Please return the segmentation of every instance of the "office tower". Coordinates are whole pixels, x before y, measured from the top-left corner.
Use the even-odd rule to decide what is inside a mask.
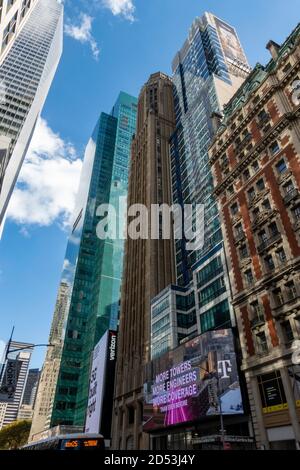
[[[222,225],[233,293],[233,301],[243,354],[242,369],[246,377],[257,443],[267,449],[299,449],[300,435],[299,416],[300,390],[299,348],[292,343],[300,337],[300,281],[299,277],[300,243],[299,233],[300,207],[300,176],[299,171],[300,137],[299,104],[300,30],[299,25],[281,46],[270,40],[267,46],[273,57],[266,66],[258,65],[225,108],[222,124],[210,150],[210,160],[213,170],[216,194],[221,208]]]
[[[114,410],[113,417],[113,449],[139,449],[147,447],[146,436],[142,435],[143,399],[143,366],[149,361],[151,344],[150,325],[151,299],[163,289],[175,281],[173,239],[159,240],[149,238],[133,240],[128,237],[126,244],[124,267],[124,279],[122,287],[121,307]],[[169,139],[175,129],[175,122],[172,80],[162,73],[154,73],[142,89],[139,98],[138,106],[137,129],[132,145],[128,198],[128,207],[141,203],[150,211],[154,204],[171,204],[171,187]]]
[[[122,219],[122,208],[119,208],[119,197],[127,196],[128,172],[128,162],[132,137],[135,131],[137,106],[136,98],[121,92],[110,114],[102,113],[86,149],[77,202],[73,229],[69,238],[62,277],[70,285],[70,304],[68,308],[66,324],[64,330],[64,343],[50,425],[65,425],[84,426],[87,408],[91,360],[93,349],[107,329],[116,330],[118,325],[119,305],[124,240],[119,236],[104,239],[98,236],[98,227],[102,219],[97,209],[103,204],[110,204],[116,209],[116,217]]]
[[[63,22],[63,6],[55,0],[36,0],[31,6],[31,2],[4,2],[2,14],[5,15],[5,8],[15,11],[14,16],[3,30],[2,50],[5,55],[0,65],[1,98],[0,103],[0,233],[3,228],[3,222],[7,207],[16,182],[38,119],[46,98],[62,52]],[[24,20],[23,26],[17,27]],[[6,54],[5,47],[9,48]],[[6,14],[10,17],[10,12]]]
[[[10,350],[12,351],[17,349],[24,348],[24,350],[15,352],[11,352],[9,355],[9,359],[17,360],[17,367],[18,371],[16,387],[15,392],[13,397],[13,401],[0,401],[1,407],[0,406],[1,411],[0,412],[2,416],[2,423],[0,420],[0,429],[5,426],[9,424],[17,419],[18,415],[19,408],[22,402],[24,392],[26,384],[27,374],[32,352],[31,344],[14,341],[10,341]]]
[[[212,114],[221,111],[225,103],[229,100],[250,71],[249,66],[236,32],[234,28],[210,13],[205,13],[202,17],[195,20],[190,30],[189,35],[181,50],[176,55],[172,63],[173,77],[175,89],[176,131],[171,139],[171,156],[173,192],[173,202],[181,204],[204,204],[204,226],[200,228],[204,233],[204,246],[197,250],[187,251],[184,240],[177,240],[176,248],[177,285],[186,287],[192,281],[195,293],[198,331],[202,333],[214,327],[230,326],[233,314],[228,301],[230,290],[226,269],[217,203],[213,194],[213,183],[208,158],[208,146],[214,133]]]
[[[24,405],[30,405],[33,407],[35,403],[36,396],[38,385],[40,374],[40,370],[38,369],[30,369],[28,373],[26,384],[22,401],[23,406]]]
[[[53,318],[49,338],[49,346],[47,350],[46,357],[42,369],[36,395],[36,400],[34,406],[34,411],[30,435],[30,440],[34,439],[34,436],[49,429],[55,393],[56,386],[59,370],[62,350],[63,346],[64,330],[65,324],[67,317],[69,302],[69,285],[67,278],[61,281],[58,292]]]
[[[25,1],[21,0],[17,0],[13,1],[9,0],[2,0],[0,3],[0,43],[1,47],[0,52],[0,63],[7,54],[9,50],[13,44],[16,37],[18,33],[24,25],[28,16],[29,11],[35,6],[36,0],[29,0]]]

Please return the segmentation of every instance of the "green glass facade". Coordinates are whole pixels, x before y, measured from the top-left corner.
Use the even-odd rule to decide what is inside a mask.
[[[69,283],[71,295],[69,311],[64,333],[64,344],[51,421],[51,426],[63,424],[83,426],[85,422],[89,381],[91,354],[94,347],[107,329],[117,330],[123,258],[124,239],[120,238],[102,240],[97,237],[96,228],[101,219],[97,214],[97,208],[102,204],[110,204],[114,206],[118,217],[118,205],[119,197],[127,197],[129,158],[132,138],[136,128],[137,99],[125,93],[121,92],[111,114],[102,113],[86,149],[78,196],[74,226],[69,239],[62,278]]]

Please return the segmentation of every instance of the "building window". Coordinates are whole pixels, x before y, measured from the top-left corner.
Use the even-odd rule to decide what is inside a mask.
[[[292,181],[290,179],[283,187],[285,195],[286,194],[288,194],[294,190],[294,185]]]
[[[239,251],[241,260],[242,259],[244,259],[248,257],[249,256],[248,251],[247,245],[245,244],[244,244],[240,247]]]
[[[270,151],[272,155],[274,155],[280,151],[280,147],[277,141],[275,141],[270,147]]]
[[[263,409],[263,412],[268,412],[277,411],[279,406],[285,405],[287,401],[285,394],[281,377],[280,371],[275,371],[268,374],[261,375],[257,377]]]
[[[287,167],[286,163],[284,159],[281,159],[276,165],[276,169],[279,174],[282,174],[286,172],[287,171]]]
[[[275,222],[272,222],[268,227],[271,237],[275,236],[279,233],[277,225]]]
[[[256,184],[257,189],[260,191],[264,190],[265,188],[265,184],[263,178],[261,178]]]
[[[268,238],[265,230],[261,230],[263,231],[260,231],[258,235],[259,237],[260,242],[263,244],[266,242]]]
[[[288,300],[294,300],[297,296],[297,294],[296,287],[293,281],[292,281],[286,284],[286,291]]]
[[[263,201],[262,206],[263,210],[267,210],[267,211],[271,210],[271,205],[268,199],[267,199]]]
[[[235,203],[231,206],[231,213],[233,216],[237,214],[239,210],[238,205],[239,204]]]
[[[228,193],[230,196],[234,193],[234,189],[233,185],[230,185],[228,188]]]
[[[285,263],[287,258],[286,259],[286,254],[283,248],[279,248],[276,252],[276,255],[279,262],[279,264],[281,264]]]
[[[273,259],[271,255],[270,255],[265,258],[265,264],[268,271],[271,271],[275,269],[275,265]]]
[[[255,191],[253,187],[249,189],[247,193],[249,203],[253,202],[252,201],[255,197]]]
[[[134,423],[135,413],[134,407],[130,406],[129,408],[128,406],[128,424],[130,425]]]
[[[245,182],[247,182],[250,178],[250,173],[249,169],[248,169],[244,171],[243,176]]]
[[[283,335],[286,343],[290,343],[293,342],[294,338],[294,334],[289,319],[281,324],[282,328]]]
[[[257,353],[260,354],[267,354],[268,352],[268,347],[266,335],[264,332],[261,332],[256,335]]]
[[[297,206],[292,210],[293,216],[296,222],[300,220],[300,205]]]
[[[283,295],[281,288],[276,288],[278,289],[273,290],[273,295],[275,303],[275,307],[278,307],[283,305],[284,304],[284,300]]]
[[[245,236],[245,235],[242,224],[240,223],[236,226],[235,227],[235,234],[236,240],[240,240],[246,237]]]
[[[248,285],[252,285],[254,281],[254,279],[253,274],[251,269],[247,269],[249,270],[246,270],[244,274],[245,280],[247,284]]]
[[[254,161],[254,163],[252,165],[252,169],[255,174],[259,169],[259,165],[258,161]]]

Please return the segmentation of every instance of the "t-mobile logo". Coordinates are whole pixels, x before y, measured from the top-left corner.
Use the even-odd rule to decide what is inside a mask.
[[[218,361],[218,373],[221,374],[221,379],[229,378],[231,377],[227,374],[230,373],[232,370],[231,360],[224,360],[222,361]]]

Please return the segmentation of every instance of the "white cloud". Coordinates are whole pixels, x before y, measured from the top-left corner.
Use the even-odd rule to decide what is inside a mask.
[[[135,20],[134,16],[135,8],[133,1],[134,0],[102,0],[103,5],[107,8],[110,9],[114,16],[115,15],[121,15],[127,19],[128,20],[133,22]]]
[[[99,46],[98,45],[92,34],[92,26],[93,18],[87,14],[81,13],[80,16],[80,20],[81,22],[79,26],[72,24],[66,24],[64,30],[65,34],[69,36],[83,44],[89,44],[91,48],[94,58],[98,60],[100,52]]]
[[[82,165],[82,161],[76,157],[75,149],[71,144],[67,143],[57,134],[52,131],[45,120],[41,118],[38,122],[27,156],[21,170],[18,181],[10,202],[7,213],[8,218],[21,225],[29,225],[48,226],[57,221],[63,229],[69,226],[75,203]],[[24,226],[21,231],[25,236],[29,234]]]

